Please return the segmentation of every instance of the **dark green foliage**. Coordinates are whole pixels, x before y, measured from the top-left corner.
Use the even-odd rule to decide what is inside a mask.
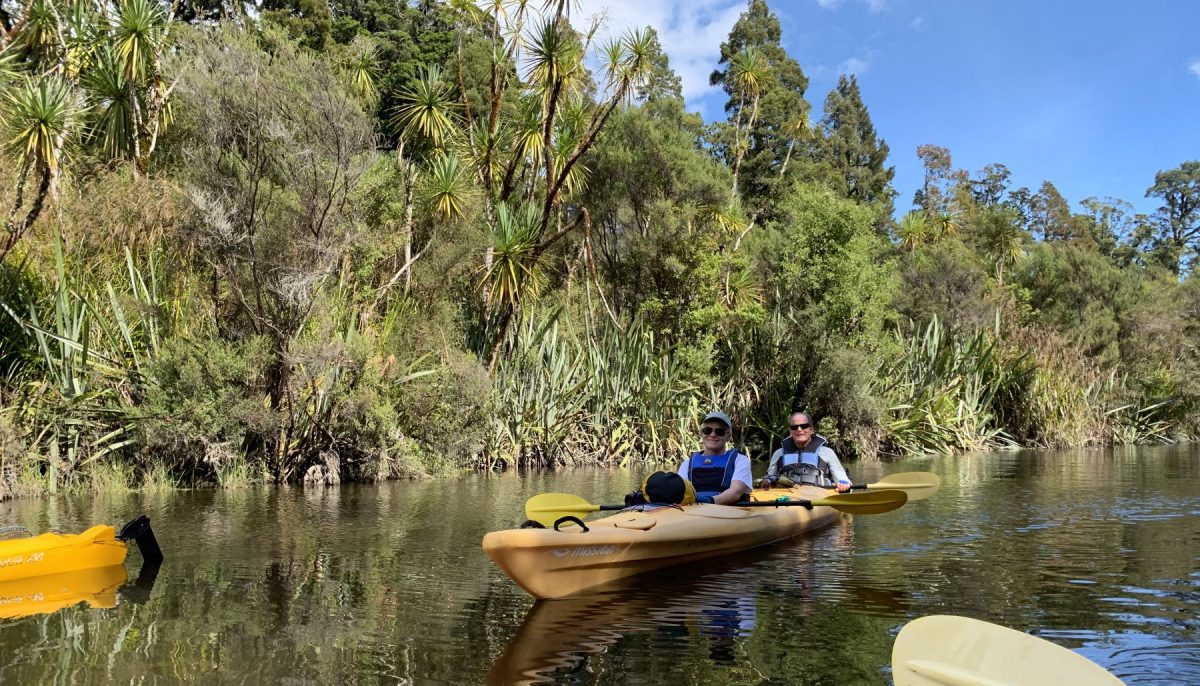
[[[648,102],[656,102],[662,100],[682,101],[682,87],[680,77],[670,68],[669,59],[663,50],[654,29],[650,27],[654,47],[653,52],[651,72],[643,85],[639,86],[636,93],[637,99]]]
[[[824,131],[823,152],[824,159],[832,168],[833,187],[840,194],[850,199],[870,205],[878,205],[882,215],[891,216],[894,191],[890,188],[895,168],[885,166],[889,150],[885,141],[878,139],[866,107],[863,102],[857,80],[854,76],[840,76],[837,87],[827,95],[824,108],[825,114],[821,122]]]
[[[874,229],[874,215],[870,208],[836,196],[825,190],[802,184],[797,186],[780,201],[780,221],[772,226],[763,257],[771,282],[775,284],[779,307],[790,313],[805,313],[803,326],[808,335],[819,337],[830,336],[864,344],[876,338],[890,318],[889,306],[895,284],[893,264],[879,261],[885,245]]]
[[[973,176],[953,167],[949,150],[928,144],[916,150],[927,171],[913,210],[892,226],[892,169],[855,78],[840,78],[817,131],[811,130],[804,72],[783,48],[780,23],[763,0],[751,0],[726,41],[714,80],[728,93],[728,121],[709,126],[685,107],[678,78],[652,31],[630,33],[598,56],[617,70],[597,78],[578,59],[583,35],[560,3],[525,5],[523,55],[505,63],[518,15],[486,15],[469,3],[345,1],[319,7],[281,0],[248,18],[237,4],[201,1],[182,8],[191,26],[173,26],[161,48],[172,117],[152,154],[131,137],[113,74],[95,71],[82,81],[103,124],[53,150],[62,180],[46,211],[0,268],[0,500],[30,486],[13,475],[35,475],[34,491],[81,485],[110,465],[115,478],[239,484],[273,480],[321,484],[484,469],[674,461],[694,443],[694,422],[711,406],[729,410],[749,451],[767,451],[793,409],[808,410],[844,456],[980,449],[1013,443],[1040,446],[1174,440],[1200,434],[1200,283],[1190,267],[1196,252],[1196,161],[1159,174],[1148,193],[1164,204],[1152,219],[1117,199],[1085,199],[1078,214],[1052,184],[1011,190],[1008,168],[991,163]],[[20,38],[22,61],[44,60],[55,18],[44,7]],[[10,171],[0,197],[11,208],[20,169]]]
[[[1154,185],[1147,189],[1146,197],[1159,197],[1163,204],[1156,214],[1154,232],[1148,243],[1159,261],[1178,275],[1190,269],[1196,254],[1200,251],[1200,161],[1188,161],[1174,169],[1157,173]]]
[[[263,384],[262,373],[270,359],[270,344],[265,338],[255,337],[237,342],[226,342],[212,337],[193,342],[179,338],[169,343],[152,373],[157,383],[149,389],[144,408],[144,443],[151,453],[162,455],[175,473],[195,478],[214,478],[219,465],[211,464],[213,456],[239,452],[252,448],[254,438],[279,429],[279,418],[263,406],[260,390]],[[225,446],[226,450],[214,451],[215,446]]]
[[[1006,191],[1011,173],[1004,164],[989,164],[982,170],[980,178],[971,180],[973,199],[979,206],[990,207],[999,204],[1003,198]]]
[[[610,180],[604,186],[589,190],[589,204],[592,208],[596,266],[611,286],[611,305],[622,317],[641,317],[663,342],[704,353],[696,362],[709,354],[713,337],[722,326],[737,326],[737,321],[726,321],[723,275],[732,267],[732,236],[712,218],[712,209],[728,202],[728,173],[694,146],[694,135],[700,123],[684,111],[680,99],[661,98],[615,116],[598,152],[590,160],[596,177]],[[696,371],[707,374],[707,362]]]
[[[370,35],[378,47],[375,61],[379,70],[376,87],[380,94],[378,113],[385,132],[390,136],[395,133],[385,125],[399,103],[399,93],[412,84],[421,66],[428,65],[448,65],[456,50],[456,38],[462,41],[468,62],[463,69],[468,86],[481,83],[485,75],[479,70],[485,65],[488,49],[474,32],[454,29],[454,17],[449,7],[442,3],[422,3],[418,6],[378,0],[338,0],[330,4],[335,18],[330,28],[332,40],[347,45],[358,35]]]
[[[782,47],[780,22],[764,0],[749,0],[747,8],[732,28],[727,41],[721,44],[720,68],[712,73],[709,83],[721,86],[730,96],[725,106],[728,122],[718,127],[714,139],[715,149],[724,161],[731,164],[735,156],[733,131],[740,117],[744,127],[749,117],[748,104],[744,104],[737,87],[732,81],[729,65],[734,56],[744,48],[754,48],[764,56],[771,70],[757,103],[757,122],[750,132],[748,145],[741,171],[739,185],[742,195],[755,201],[748,204],[756,208],[767,202],[769,194],[781,188],[779,172],[789,155],[789,144],[796,136],[798,120],[806,123],[810,106],[804,96],[809,82],[800,66]],[[813,153],[802,147],[792,153],[791,172],[802,177],[811,176]]]
[[[1062,333],[1106,369],[1115,367],[1121,360],[1119,345],[1121,322],[1142,296],[1140,285],[1097,252],[1075,245],[1038,244],[1012,272],[1012,281],[1028,293],[1033,316],[1038,325],[1052,328]]]
[[[323,50],[330,41],[332,25],[332,17],[329,3],[322,0],[265,0],[262,4],[262,17],[264,21],[278,24],[286,30],[289,36],[303,46],[315,50]]]
[[[956,329],[968,331],[986,327],[993,322],[1000,304],[991,296],[987,268],[978,257],[958,239],[948,239],[933,243],[902,257],[900,263],[901,285],[896,292],[895,307],[902,316],[915,322],[924,322],[935,318]]]

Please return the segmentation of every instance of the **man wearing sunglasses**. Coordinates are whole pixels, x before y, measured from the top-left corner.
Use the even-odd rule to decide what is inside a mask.
[[[767,474],[759,484],[761,488],[769,488],[779,482],[780,477],[785,477],[793,482],[824,487],[834,487],[839,493],[848,491],[852,484],[846,471],[824,437],[815,434],[815,428],[810,416],[803,412],[794,412],[789,418],[789,436],[783,440],[781,447],[774,452],[769,463]]]
[[[749,456],[740,453],[736,448],[728,449],[732,428],[730,418],[724,412],[714,411],[704,417],[700,430],[703,450],[690,455],[679,468],[678,474],[692,482],[696,492],[696,502],[731,505],[747,497],[752,490],[753,479]]]

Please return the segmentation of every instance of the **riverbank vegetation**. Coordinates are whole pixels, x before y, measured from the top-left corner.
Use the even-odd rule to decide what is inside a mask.
[[[875,130],[856,79],[843,76],[815,112],[802,67],[781,47],[779,23],[764,1],[752,0],[728,37],[713,81],[728,93],[727,119],[709,124],[686,110],[679,83],[651,26],[610,39],[562,2],[268,3],[255,13],[239,2],[161,4],[153,0],[0,1],[0,118],[5,146],[0,203],[0,497],[70,488],[376,480],[447,472],[677,460],[691,446],[696,418],[713,406],[733,413],[748,450],[765,451],[793,408],[806,408],[845,455],[867,457],[1021,446],[1070,446],[1188,439],[1200,432],[1200,283],[1191,265],[1200,246],[1200,161],[1187,161],[1146,181],[1160,211],[1144,216],[1119,199],[1086,198],[1073,207],[1048,180],[1039,189],[1015,188],[999,162],[976,172],[954,168],[950,150],[930,144],[916,150],[927,172],[910,210],[891,185],[890,149]]]

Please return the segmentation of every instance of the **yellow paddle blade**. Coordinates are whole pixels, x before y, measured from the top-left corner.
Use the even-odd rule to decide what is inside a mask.
[[[1061,646],[1025,633],[979,620],[947,615],[935,615],[916,619],[906,625],[897,637],[892,652],[894,686],[1065,686],[1069,684],[1086,684],[1090,686],[1120,686],[1122,681],[1091,661]]]
[[[928,472],[909,472],[889,475],[876,483],[868,484],[868,490],[875,490],[892,489],[905,491],[910,502],[926,499],[936,493],[940,486],[940,478],[935,474]]]
[[[577,516],[600,510],[600,506],[588,502],[579,496],[563,493],[543,493],[530,498],[525,505],[525,511],[526,517],[546,526],[551,526],[561,517],[570,515]]]
[[[902,507],[907,501],[908,497],[904,491],[896,490],[872,490],[865,492],[848,492],[810,500],[812,505],[829,506],[844,512],[852,514],[876,514],[888,512]]]

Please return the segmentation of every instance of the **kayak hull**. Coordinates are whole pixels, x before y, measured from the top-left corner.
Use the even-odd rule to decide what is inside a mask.
[[[82,570],[123,564],[127,553],[127,543],[116,539],[114,527],[104,525],[97,525],[80,534],[65,534],[49,533],[29,538],[0,541],[0,583],[21,579],[74,572]]]
[[[702,559],[729,554],[782,540],[837,522],[845,516],[831,507],[817,506],[810,509],[798,506],[745,508],[707,504],[677,507],[654,507],[640,511],[636,508],[586,523],[587,531],[575,525],[561,526],[561,530],[532,528],[490,532],[483,539],[484,552],[511,578],[535,598],[561,598],[628,577]],[[781,497],[812,499],[828,496],[828,490],[804,486],[755,492],[754,500],[771,500]]]

